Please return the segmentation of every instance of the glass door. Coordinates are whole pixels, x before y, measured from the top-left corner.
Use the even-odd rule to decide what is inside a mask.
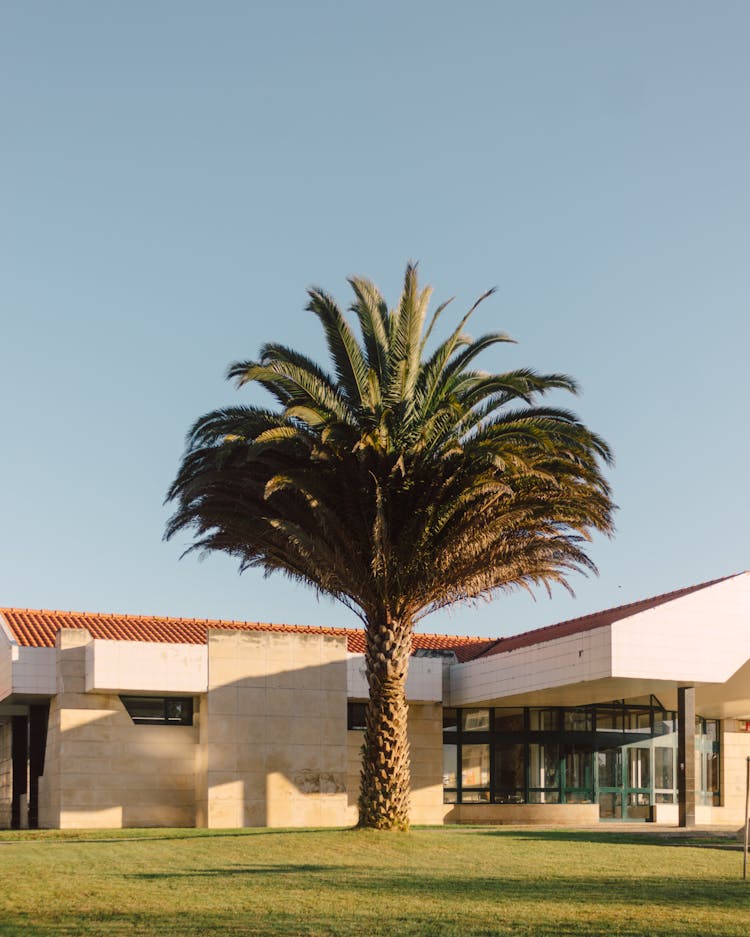
[[[625,766],[626,770],[624,797],[624,817],[628,819],[640,819],[645,820],[650,817],[651,789],[651,747],[637,747],[633,746],[625,748],[626,756]]]
[[[600,819],[647,820],[650,816],[650,808],[652,792],[652,754],[650,746],[629,746],[601,750],[596,752],[596,764],[597,798],[600,809]]]
[[[597,751],[596,756],[597,780],[599,811],[600,819],[622,819],[623,813],[623,768],[622,749],[618,747]]]

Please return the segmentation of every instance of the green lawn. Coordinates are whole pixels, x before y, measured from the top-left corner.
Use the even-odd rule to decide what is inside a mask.
[[[653,835],[586,832],[451,828],[417,830],[405,835],[350,831],[128,831],[113,833],[0,833],[0,936],[59,937],[70,935],[296,935],[337,937],[389,935],[545,935],[718,937],[750,935],[750,884],[741,881],[742,855],[729,841],[680,841]]]

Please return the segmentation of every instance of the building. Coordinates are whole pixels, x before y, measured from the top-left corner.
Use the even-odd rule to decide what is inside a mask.
[[[271,826],[345,825],[355,823],[363,707],[367,694],[362,630],[13,609],[0,611],[0,827]],[[739,824],[743,822],[746,766],[750,751],[750,573],[746,572],[519,635],[498,640],[415,634],[407,688],[412,766],[412,820],[416,823],[470,822],[579,824],[617,818],[683,824]]]

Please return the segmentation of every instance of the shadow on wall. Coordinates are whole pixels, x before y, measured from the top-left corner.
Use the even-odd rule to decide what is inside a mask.
[[[356,823],[361,732],[347,732],[347,656],[345,639],[326,635],[228,631],[208,632],[208,692],[196,699],[193,725],[134,725],[117,692],[85,692],[86,646],[91,639],[86,631],[64,630],[58,637],[58,694],[51,703],[44,774],[40,779],[40,826],[68,828],[162,826],[197,826],[217,828],[346,826]],[[409,724],[415,763],[414,780],[415,822],[442,822],[442,736],[440,704],[412,705]],[[127,693],[127,673],[121,675],[122,693]]]

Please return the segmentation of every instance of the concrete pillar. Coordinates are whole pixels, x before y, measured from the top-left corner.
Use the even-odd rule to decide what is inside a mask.
[[[678,815],[680,827],[691,827],[695,825],[696,807],[696,770],[695,747],[695,687],[678,687]]]

